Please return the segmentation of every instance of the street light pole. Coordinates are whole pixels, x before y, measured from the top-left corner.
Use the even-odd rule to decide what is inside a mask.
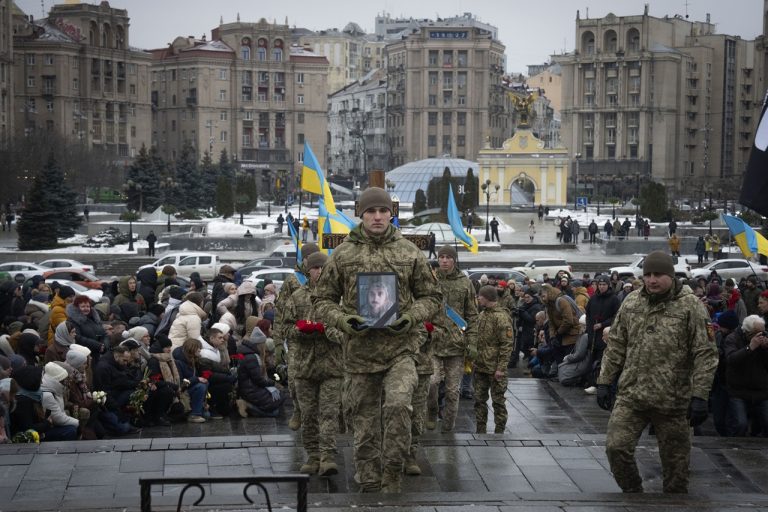
[[[134,252],[133,237],[132,225],[133,217],[133,211],[129,212],[130,216],[129,217],[129,242],[127,250],[130,252]]]
[[[575,166],[574,201],[574,210],[577,211],[578,209],[578,196],[579,174],[579,161],[581,157],[581,153],[577,153],[574,155],[575,159]]]

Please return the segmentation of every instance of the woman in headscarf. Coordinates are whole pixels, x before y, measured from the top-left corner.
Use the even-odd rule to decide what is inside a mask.
[[[72,322],[64,321],[57,326],[54,332],[54,343],[46,350],[44,362],[64,362],[69,346],[75,343],[75,338],[77,331]]]

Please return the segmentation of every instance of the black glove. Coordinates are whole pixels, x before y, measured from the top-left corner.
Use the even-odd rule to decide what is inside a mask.
[[[597,386],[596,400],[599,407],[605,410],[609,411],[613,408],[614,397],[609,385],[601,384]]]
[[[690,425],[694,427],[702,424],[708,418],[708,403],[706,400],[696,397],[691,397],[687,416],[690,421]]]

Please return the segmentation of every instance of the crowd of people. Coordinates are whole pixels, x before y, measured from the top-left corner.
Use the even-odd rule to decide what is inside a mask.
[[[173,267],[143,269],[116,282],[98,304],[68,287],[34,278],[23,284],[11,281],[0,284],[0,318],[5,332],[0,339],[0,441],[22,442],[86,439],[131,434],[146,426],[166,426],[173,422],[203,423],[227,417],[278,416],[290,395],[294,405],[289,427],[298,431],[308,456],[300,471],[325,477],[337,473],[337,434],[346,431],[353,435],[355,478],[363,492],[399,492],[402,476],[422,473],[416,456],[424,430],[454,431],[460,397],[474,400],[475,433],[504,433],[507,424],[506,393],[508,370],[522,364],[531,377],[553,379],[565,386],[583,386],[605,409],[614,409],[609,426],[609,461],[622,490],[641,489],[631,463],[634,438],[618,435],[650,422],[665,435],[680,428],[634,408],[661,391],[675,395],[650,405],[668,404],[674,414],[691,397],[688,415],[700,419],[712,411],[716,429],[722,436],[768,435],[768,338],[764,335],[768,295],[756,278],[723,281],[716,273],[691,283],[677,280],[670,256],[654,252],[645,259],[643,279],[621,280],[618,274],[544,276],[543,281],[507,282],[486,274],[473,283],[459,268],[456,248],[441,246],[431,262],[391,224],[392,202],[385,190],[371,187],[359,197],[360,223],[328,258],[311,242],[303,243],[301,263],[279,290],[269,280],[257,286],[225,264],[210,285],[193,274],[188,290],[178,284]],[[687,486],[687,479],[668,483],[677,491]],[[663,455],[673,462],[680,454],[672,450]],[[667,344],[656,351],[658,332]],[[655,314],[661,315],[657,326],[646,322]],[[659,382],[642,383],[649,375],[658,376]]]

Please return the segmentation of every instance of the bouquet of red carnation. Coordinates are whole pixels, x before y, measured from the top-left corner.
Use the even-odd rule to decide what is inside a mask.
[[[499,288],[505,288],[509,285],[508,284],[505,280],[501,280],[497,283]]]
[[[212,375],[212,371],[208,370],[205,370],[201,372],[200,377],[205,378],[203,379],[209,380]]]
[[[314,322],[307,320],[298,320],[295,324],[296,327],[302,334],[309,335],[317,333],[319,334],[323,334],[325,330],[324,324],[320,322]]]
[[[428,333],[432,333],[434,330],[434,326],[431,322],[425,321],[424,324],[424,326]]]

